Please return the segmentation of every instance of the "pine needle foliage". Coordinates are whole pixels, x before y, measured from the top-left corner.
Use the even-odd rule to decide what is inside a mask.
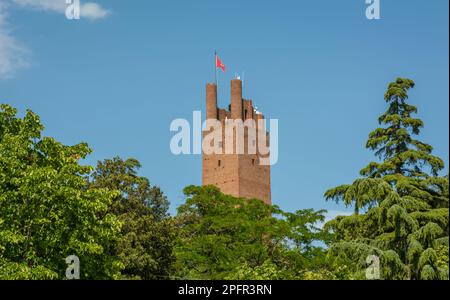
[[[328,255],[332,258],[341,260],[352,266],[355,278],[364,278],[364,271],[367,267],[366,259],[367,255],[377,255],[380,259],[381,279],[448,279],[448,264],[442,263],[448,261],[449,211],[449,185],[448,176],[439,176],[440,171],[445,167],[442,159],[432,154],[433,147],[417,139],[424,124],[421,120],[413,116],[417,111],[416,107],[408,103],[408,92],[416,84],[410,79],[399,78],[389,84],[384,99],[389,107],[378,119],[380,126],[369,134],[366,147],[375,152],[378,162],[371,162],[359,172],[363,176],[352,183],[336,187],[325,192],[325,199],[343,203],[347,206],[353,206],[355,213],[351,216],[337,218],[327,223],[324,227],[334,234]]]

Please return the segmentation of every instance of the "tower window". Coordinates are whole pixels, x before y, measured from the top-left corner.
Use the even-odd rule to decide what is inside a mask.
[[[245,111],[244,116],[244,120],[246,120],[248,115],[248,111],[246,108],[245,110],[244,113]]]
[[[218,160],[218,165],[220,168],[221,164],[221,160]]]
[[[255,165],[255,159],[252,159],[252,165]]]

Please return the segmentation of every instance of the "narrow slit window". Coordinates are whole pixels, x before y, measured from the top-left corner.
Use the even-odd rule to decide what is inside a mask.
[[[218,165],[220,168],[221,164],[221,160],[218,160]]]

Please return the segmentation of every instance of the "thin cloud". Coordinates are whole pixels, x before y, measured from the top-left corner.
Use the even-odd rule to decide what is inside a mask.
[[[21,7],[34,9],[39,10],[64,14],[68,6],[65,0],[12,0],[12,2]],[[102,19],[108,16],[111,12],[100,5],[94,2],[85,2],[81,1],[80,10],[80,14],[81,18],[86,18],[91,20],[95,20]]]
[[[19,6],[36,9],[40,10],[56,12],[60,13],[64,12],[67,6],[65,0],[13,0],[11,1]]]
[[[5,79],[10,78],[20,69],[24,68],[28,66],[28,62],[26,58],[27,49],[21,45],[12,35],[7,22],[7,3],[0,1],[0,79]]]
[[[68,6],[65,0],[0,0],[0,80],[13,77],[17,71],[30,65],[28,56],[31,52],[18,41],[13,35],[11,31],[11,27],[8,21],[8,12],[11,7],[30,9],[61,14],[65,19],[65,13]],[[81,19],[85,18],[91,20],[99,20],[107,17],[111,12],[95,2],[85,2],[81,1],[80,12]]]

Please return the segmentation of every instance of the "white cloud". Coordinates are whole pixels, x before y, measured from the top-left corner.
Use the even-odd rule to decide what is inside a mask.
[[[27,7],[41,10],[57,12],[61,13],[65,12],[66,6],[67,8],[66,1],[64,0],[12,0],[12,2],[18,5],[23,7]]]
[[[7,21],[7,4],[1,0],[0,1],[0,79],[3,79],[12,77],[16,71],[29,65],[25,57],[26,57],[27,50],[12,36]]]
[[[96,3],[89,2],[81,5],[80,12],[81,17],[85,17],[93,20],[100,19],[107,17],[110,13],[110,11],[106,10]]]
[[[39,10],[64,14],[68,5],[65,0],[13,0],[11,1],[19,6],[26,8],[29,8]],[[86,18],[91,20],[95,20],[102,19],[108,16],[111,12],[107,10],[100,5],[94,2],[84,2],[81,0],[80,13],[81,18]]]
[[[64,16],[68,5],[65,0],[0,0],[0,80],[3,79],[12,77],[16,71],[29,65],[29,62],[27,58],[28,49],[21,45],[19,41],[12,35],[10,27],[7,21],[9,9],[13,6],[21,8],[25,8],[61,14]],[[80,17],[92,20],[102,19],[108,16],[111,12],[95,2],[85,2],[81,0],[80,13]]]

